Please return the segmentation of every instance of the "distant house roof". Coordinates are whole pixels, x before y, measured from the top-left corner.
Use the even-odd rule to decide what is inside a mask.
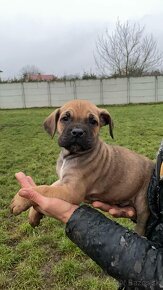
[[[52,81],[57,79],[57,77],[53,75],[42,74],[38,73],[40,74],[27,74],[27,76],[25,78],[26,81]]]

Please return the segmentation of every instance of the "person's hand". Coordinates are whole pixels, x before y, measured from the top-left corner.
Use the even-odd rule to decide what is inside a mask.
[[[48,198],[43,196],[37,192],[32,188],[35,184],[31,177],[27,176],[24,173],[20,172],[15,175],[17,180],[21,186],[23,188],[19,191],[19,195],[25,198],[29,199],[35,203],[36,205],[34,208],[38,211],[44,214],[55,218],[63,222],[63,223],[67,223],[67,222],[73,213],[78,207],[77,205],[74,205],[67,202],[63,200],[56,198]]]
[[[20,172],[15,175],[17,180],[21,186],[23,188],[19,191],[19,195],[23,197],[31,200],[35,202],[36,204],[35,209],[40,212],[46,215],[54,217],[63,222],[66,223],[73,213],[78,207],[77,205],[74,205],[60,199],[56,198],[48,198],[43,196],[35,191],[34,191],[32,187],[36,186],[36,185],[33,180],[30,176],[26,176],[24,173]],[[128,206],[124,207],[119,207],[115,205],[111,205],[98,201],[92,202],[92,206],[99,209],[109,213],[110,214],[115,217],[121,217],[132,218],[136,217],[136,213],[134,208]]]
[[[118,218],[120,217],[131,218],[135,218],[136,216],[136,212],[134,208],[129,206],[121,207],[120,207],[116,205],[109,205],[109,204],[98,201],[96,201],[92,203],[92,206],[101,210],[107,212],[114,217]]]

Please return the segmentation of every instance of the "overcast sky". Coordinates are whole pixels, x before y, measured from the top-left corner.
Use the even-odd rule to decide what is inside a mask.
[[[158,42],[159,49],[163,50],[163,0],[67,0],[0,0],[0,70],[4,70],[1,75],[3,79],[9,77],[18,76],[22,68],[27,65],[34,65],[41,69],[41,71],[48,74],[52,73],[58,76],[78,73],[82,74],[85,71],[95,71],[95,67],[93,55],[95,48],[95,43],[97,36],[103,32],[106,28],[113,29],[115,23],[118,17],[122,21],[128,20],[137,21],[146,26],[146,30],[153,33]]]

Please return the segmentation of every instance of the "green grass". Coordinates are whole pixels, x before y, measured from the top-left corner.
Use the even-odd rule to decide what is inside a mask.
[[[33,177],[37,184],[50,184],[57,179],[55,172],[55,165],[59,150],[56,137],[52,141],[42,128],[42,123],[44,119],[53,109],[23,109],[21,110],[1,110],[0,115],[0,225],[0,289],[9,289],[13,290],[22,289],[34,289],[75,290],[79,289],[94,290],[116,289],[116,282],[105,274],[96,264],[83,253],[70,241],[65,237],[64,226],[59,222],[51,218],[46,218],[41,221],[41,225],[35,229],[31,228],[27,220],[27,212],[16,217],[12,216],[9,211],[9,205],[12,198],[19,188],[14,176],[15,172],[22,171]],[[112,141],[108,134],[108,128],[102,128],[101,137],[108,143],[117,144],[125,146],[149,157],[155,160],[156,153],[163,135],[163,104],[147,105],[111,106],[109,109],[114,120],[115,126],[114,134],[115,138]],[[122,219],[118,222],[132,229],[132,223],[128,220]]]

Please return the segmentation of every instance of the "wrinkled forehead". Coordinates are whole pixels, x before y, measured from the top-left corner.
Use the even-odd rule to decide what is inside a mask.
[[[75,100],[67,103],[62,107],[60,109],[61,114],[68,112],[76,119],[80,118],[82,119],[86,118],[90,115],[92,114],[93,115],[98,116],[98,108],[93,104],[88,101],[84,100]]]

